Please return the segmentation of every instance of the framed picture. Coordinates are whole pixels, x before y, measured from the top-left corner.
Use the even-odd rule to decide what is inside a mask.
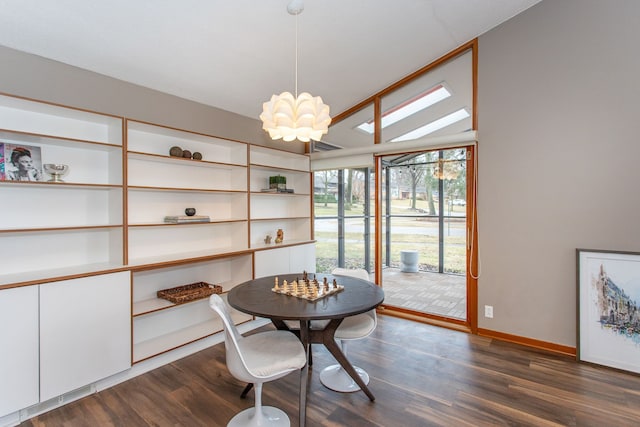
[[[4,143],[0,141],[0,149],[4,161],[2,179],[9,181],[44,181],[42,169],[42,164],[41,151],[40,147],[22,144]]]
[[[640,373],[640,253],[581,249],[577,249],[578,332],[577,359],[584,361],[633,372]]]

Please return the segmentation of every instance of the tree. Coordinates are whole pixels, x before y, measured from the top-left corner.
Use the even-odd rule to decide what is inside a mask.
[[[345,178],[346,183],[345,190],[345,210],[350,211],[352,207],[352,203],[353,201],[352,197],[353,193],[353,179],[354,171],[351,169],[345,169]]]
[[[329,185],[331,181],[337,174],[337,170],[324,170],[326,171],[316,172],[316,176],[319,178],[323,186],[323,195],[324,207],[328,207]]]
[[[422,180],[425,174],[426,169],[422,166],[416,166],[415,163],[407,166],[409,174],[409,181],[411,188],[411,209],[416,211],[417,189],[418,185]]]

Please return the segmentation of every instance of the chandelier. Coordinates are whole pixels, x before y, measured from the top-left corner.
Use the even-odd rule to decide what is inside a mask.
[[[287,7],[288,13],[296,16],[295,46],[295,97],[289,92],[283,92],[278,95],[274,94],[268,102],[263,103],[263,111],[260,117],[263,123],[263,128],[273,140],[282,139],[287,142],[297,139],[303,142],[308,142],[312,140],[318,140],[328,132],[328,127],[331,121],[328,105],[324,104],[321,97],[314,97],[305,91],[298,96],[298,31],[297,16],[305,9],[301,0],[293,0]]]

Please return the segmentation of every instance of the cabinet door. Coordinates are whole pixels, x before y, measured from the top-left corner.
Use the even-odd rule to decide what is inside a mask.
[[[315,273],[316,269],[316,259],[315,244],[308,244],[304,245],[292,246],[290,254],[290,268],[292,273],[297,273],[306,271],[308,273]]]
[[[38,403],[38,286],[30,286],[14,289],[0,290],[0,342],[2,346],[0,353],[0,417]]]
[[[40,286],[40,353],[41,401],[47,400],[127,369],[131,364],[131,345],[130,272],[120,272],[44,284]]]
[[[278,248],[267,250],[259,251],[255,253],[255,278],[281,274],[285,274],[290,272],[289,246],[282,248]]]
[[[315,244],[306,244],[260,251],[255,253],[255,278],[274,275],[292,273],[301,273],[304,271],[311,273],[316,272],[315,263]]]

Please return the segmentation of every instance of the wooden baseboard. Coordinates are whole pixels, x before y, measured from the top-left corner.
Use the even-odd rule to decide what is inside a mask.
[[[575,357],[576,355],[576,347],[565,346],[553,343],[504,333],[482,328],[478,328],[477,335],[514,343],[563,355]]]
[[[576,357],[576,348],[524,337],[481,328],[478,328],[477,335],[498,340],[509,342],[566,356]],[[463,322],[452,322],[436,316],[421,315],[417,315],[411,312],[395,308],[391,309],[387,309],[383,306],[378,308],[377,313],[407,319],[463,332],[472,333],[471,329]]]

